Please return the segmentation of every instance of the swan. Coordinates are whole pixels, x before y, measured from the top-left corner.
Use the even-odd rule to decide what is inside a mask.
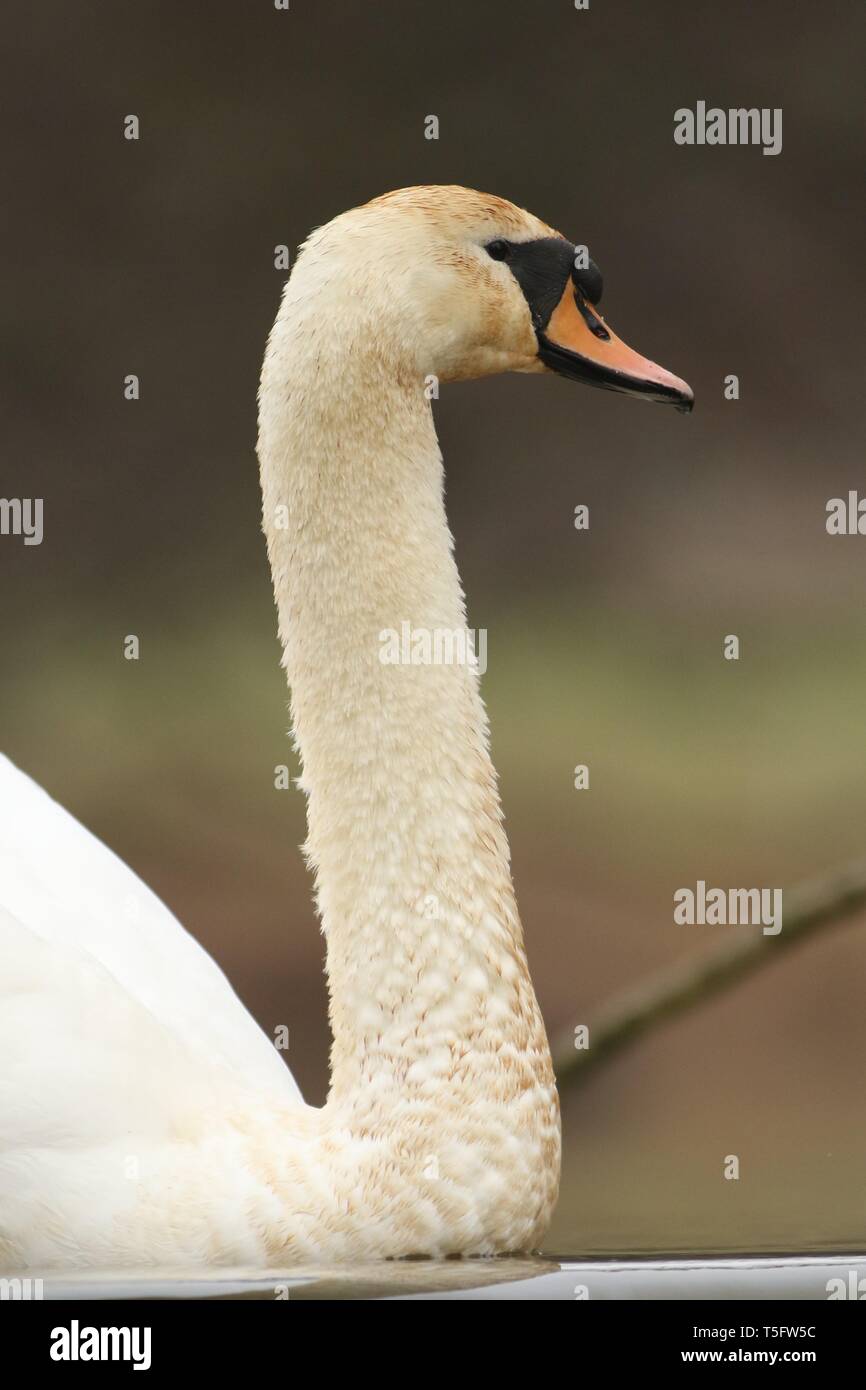
[[[7,759],[0,764],[0,1267],[54,1270],[279,1265],[408,1256],[491,1255],[538,1250],[557,1196],[560,1159],[558,1100],[545,1031],[527,966],[477,670],[473,659],[383,661],[383,633],[465,630],[464,600],[443,503],[443,471],[432,416],[430,385],[506,371],[549,372],[689,410],[694,396],[685,382],[626,347],[600,315],[601,273],[559,232],[506,200],[459,187],[403,188],[338,216],[308,237],[288,278],[260,375],[258,447],[265,531],[308,815],[307,853],[325,939],[332,1036],[330,1091],[324,1108],[307,1107],[278,1053],[247,1012],[216,965],[136,875]]]

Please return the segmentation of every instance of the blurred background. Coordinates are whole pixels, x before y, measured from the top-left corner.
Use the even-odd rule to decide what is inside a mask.
[[[866,11],[850,3],[639,3],[512,2],[295,0],[284,14],[268,0],[114,0],[113,5],[45,0],[4,23],[3,432],[1,495],[45,498],[44,544],[2,537],[2,748],[139,872],[221,964],[266,1031],[290,1026],[289,1062],[310,1102],[325,1099],[328,1039],[321,942],[299,847],[305,833],[302,793],[274,790],[274,765],[294,761],[259,511],[254,406],[260,361],[283,281],[273,254],[348,206],[403,184],[459,182],[514,199],[588,247],[605,275],[604,313],[629,343],[692,382],[698,403],[691,418],[554,379],[516,376],[445,388],[436,410],[470,625],[488,628],[487,697],[531,965],[549,1030],[590,1020],[606,999],[672,960],[709,951],[736,928],[673,925],[672,894],[680,886],[786,886],[866,851],[866,539],[825,534],[826,500],[866,486],[863,464],[862,61]],[[563,1096],[565,1155],[562,1200],[548,1246],[553,1253],[846,1249],[866,1236],[866,1110],[863,1103],[865,919],[822,936],[725,996],[662,1029]],[[675,146],[673,111],[696,103],[783,108],[783,150]],[[725,634],[740,636],[741,660],[722,659]],[[590,791],[573,790],[575,764],[590,765]],[[140,375],[141,400],[124,401],[125,374]],[[140,636],[141,660],[123,660],[127,633]],[[590,531],[574,531],[576,504],[590,506]],[[740,1156],[740,1181],[722,1177],[727,1154]],[[128,113],[142,122],[139,142],[122,138]],[[724,400],[726,374],[739,375],[740,400]],[[423,138],[426,115],[439,116],[439,141]]]

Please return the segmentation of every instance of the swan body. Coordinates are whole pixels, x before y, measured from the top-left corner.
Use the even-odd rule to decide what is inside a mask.
[[[443,473],[426,384],[508,370],[553,370],[617,390],[689,406],[686,384],[624,347],[598,316],[599,272],[574,270],[574,247],[551,228],[508,202],[460,188],[404,189],[340,216],[311,235],[287,284],[261,372],[259,445],[263,517],[308,808],[307,844],[325,940],[333,1038],[330,1093],[322,1110],[305,1106],[287,1070],[212,961],[129,869],[9,762],[0,760],[0,1262],[3,1269],[277,1264],[417,1255],[492,1254],[537,1249],[556,1200],[559,1170],[559,1109],[545,1032],[528,970],[476,668],[469,661],[388,665],[380,656],[382,633],[402,628],[465,631],[465,608],[443,504]]]

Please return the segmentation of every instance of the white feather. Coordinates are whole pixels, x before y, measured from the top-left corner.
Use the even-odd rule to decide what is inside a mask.
[[[283,1100],[300,1100],[300,1093],[280,1056],[232,990],[222,971],[149,888],[113,853],[5,757],[0,754],[0,906],[3,944],[0,983],[0,1027],[19,1010],[39,1012],[53,1066],[63,1062],[64,1028],[74,1027],[80,1043],[96,1049],[116,1039],[120,1027],[148,1029],[190,1062],[223,1069],[244,1085],[275,1091]]]
[[[529,977],[476,670],[463,665],[385,666],[378,659],[378,634],[408,618],[432,629],[463,629],[466,614],[444,509],[441,460],[423,380],[540,368],[529,309],[513,276],[482,249],[491,238],[547,236],[551,230],[514,206],[465,189],[411,189],[348,213],[315,234],[297,260],[271,337],[261,381],[259,442],[265,527],[308,806],[308,851],[326,940],[334,1042],[329,1100],[320,1111],[303,1105],[287,1069],[210,958],[127,867],[10,763],[0,758],[0,1266],[80,1269],[155,1265],[244,1265],[426,1254],[485,1254],[537,1248],[555,1200],[559,1169],[559,1110],[544,1027]]]

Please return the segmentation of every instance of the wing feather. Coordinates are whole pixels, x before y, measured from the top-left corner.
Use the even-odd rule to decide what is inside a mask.
[[[166,1066],[203,1077],[221,1072],[249,1089],[269,1091],[284,1103],[302,1098],[281,1057],[247,1011],[214,961],[131,869],[7,759],[0,754],[0,1058],[20,1058],[18,1075],[4,1064],[6,1115],[17,1114],[21,1124],[27,1108],[26,1087],[40,1092],[33,1111],[47,1123],[46,1089],[60,1102],[59,1076],[81,1110],[94,1104],[99,1084],[114,1092],[119,1104],[123,1093],[121,1058],[139,1087],[138,1107],[148,1090],[142,1073],[166,1086]],[[19,1085],[18,1106],[9,1089]]]

